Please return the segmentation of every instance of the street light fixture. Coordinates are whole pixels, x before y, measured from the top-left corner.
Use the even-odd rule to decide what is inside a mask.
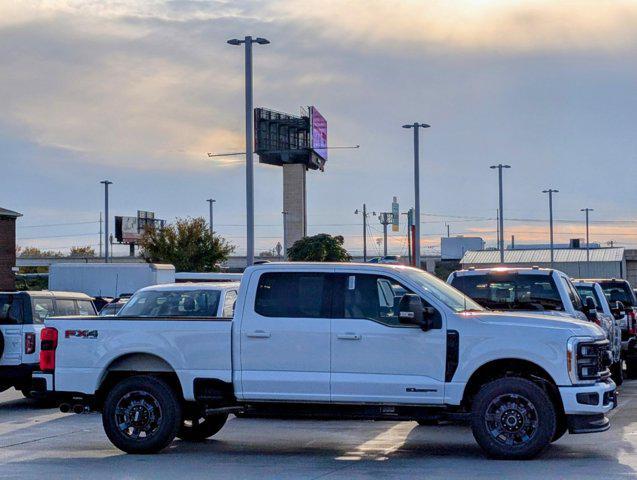
[[[553,189],[542,190],[542,193],[547,193],[549,196],[549,209],[550,231],[550,260],[551,268],[553,268],[554,262],[554,242],[553,219],[553,193],[559,193],[559,190]]]
[[[245,45],[245,123],[246,145],[246,198],[247,230],[247,247],[246,262],[248,267],[254,263],[254,188],[253,165],[253,90],[252,86],[253,82],[252,69],[252,44],[256,43],[261,45],[265,45],[270,43],[267,39],[260,37],[254,39],[250,36],[246,36],[243,40],[239,39],[231,39],[226,42],[233,46]]]
[[[104,210],[105,214],[105,230],[104,237],[105,251],[104,260],[107,264],[109,260],[109,191],[109,187],[113,182],[108,180],[104,180],[104,181],[99,182],[104,185],[105,197],[105,206]]]
[[[500,263],[503,264],[504,262],[504,227],[503,216],[504,218],[503,209],[503,183],[502,170],[512,168],[508,165],[499,164],[497,165],[493,165],[488,168],[493,169],[498,169],[499,185],[499,231],[498,246],[500,253]]]
[[[402,128],[408,129],[413,128],[414,132],[414,188],[415,196],[414,217],[415,234],[414,243],[414,262],[417,268],[421,268],[420,241],[420,225],[421,221],[420,216],[420,204],[419,155],[419,128],[430,128],[429,124],[414,122],[416,123],[403,125]]]

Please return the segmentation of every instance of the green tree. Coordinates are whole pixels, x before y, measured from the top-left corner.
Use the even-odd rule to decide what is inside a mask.
[[[72,257],[95,257],[95,251],[92,247],[88,246],[77,246],[75,247],[71,247],[70,250],[69,256]]]
[[[197,272],[217,271],[220,266],[236,248],[218,235],[211,235],[206,221],[202,218],[190,218],[182,219],[178,218],[175,223],[167,225],[163,228],[158,229],[150,227],[145,230],[140,239],[141,255],[147,262],[160,263],[169,263],[175,266],[176,271]]]
[[[351,256],[343,246],[344,242],[343,235],[332,236],[328,234],[320,234],[312,236],[305,237],[295,242],[287,251],[289,261],[337,262],[347,262],[351,260]]]

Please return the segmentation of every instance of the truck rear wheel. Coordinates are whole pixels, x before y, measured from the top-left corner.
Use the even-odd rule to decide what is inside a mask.
[[[540,387],[531,381],[521,378],[510,377],[495,380],[481,387],[474,400],[472,407],[471,424],[474,437],[489,457],[500,459],[526,459],[534,457],[549,445],[556,431],[556,411],[547,393]]]
[[[220,431],[227,421],[228,415],[224,414],[193,418],[185,418],[176,436],[186,441],[201,442],[211,437]]]
[[[103,409],[102,419],[105,432],[109,439],[116,447],[125,452],[140,454],[156,453],[170,444],[175,437],[182,422],[182,411],[180,402],[175,391],[164,380],[150,376],[135,376],[126,379],[115,385],[105,398]]]

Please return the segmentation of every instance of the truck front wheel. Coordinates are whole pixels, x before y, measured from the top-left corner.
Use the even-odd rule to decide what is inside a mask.
[[[175,437],[182,422],[182,412],[181,405],[175,391],[164,380],[151,376],[134,376],[126,379],[114,386],[104,400],[102,419],[105,432],[109,439],[116,447],[125,452],[140,454],[156,453],[166,447]]]
[[[227,421],[228,415],[226,414],[216,415],[194,418],[185,418],[176,436],[186,441],[201,442],[211,437],[220,431]]]
[[[549,445],[555,433],[557,420],[555,408],[546,392],[539,386],[532,382],[523,378],[509,377],[495,380],[481,387],[474,399],[472,406],[471,424],[474,437],[489,457],[501,459],[526,459],[534,457]]]

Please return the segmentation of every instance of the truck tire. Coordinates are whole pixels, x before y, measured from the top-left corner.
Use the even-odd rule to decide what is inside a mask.
[[[555,442],[565,435],[568,429],[567,423],[565,414],[557,417],[557,419],[555,432],[551,440],[551,443]]]
[[[557,421],[555,408],[549,396],[541,387],[526,379],[515,377],[508,377],[495,380],[481,387],[472,404],[471,424],[474,437],[489,457],[499,459],[528,459],[537,455],[549,445],[555,434]]]
[[[170,444],[175,437],[182,422],[182,408],[177,393],[162,379],[150,376],[134,376],[123,380],[112,388],[106,397],[103,406],[102,421],[105,432],[111,442],[118,448],[126,453],[147,454],[158,452]]]
[[[623,373],[622,362],[620,359],[620,361],[613,363],[610,368],[611,376],[612,380],[614,381],[617,386],[621,386],[623,383]]]
[[[201,417],[195,419],[191,418],[185,418],[176,436],[184,441],[201,442],[211,437],[220,431],[227,421],[228,415],[226,414],[222,414],[220,415],[216,415]]]

